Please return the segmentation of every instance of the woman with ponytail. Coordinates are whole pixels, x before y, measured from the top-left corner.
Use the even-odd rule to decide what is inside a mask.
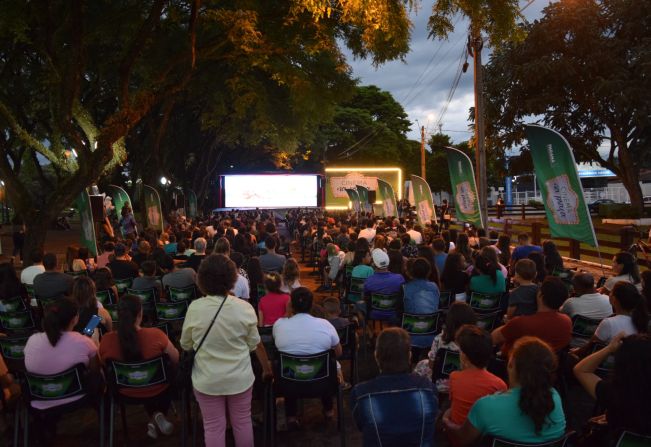
[[[141,301],[137,296],[128,295],[120,299],[118,306],[118,316],[117,331],[105,334],[100,343],[100,355],[103,365],[111,359],[130,363],[149,360],[166,354],[169,359],[175,366],[179,359],[178,351],[163,332],[156,328],[145,328],[141,327],[143,315]],[[173,430],[173,424],[169,422],[165,416],[169,408],[171,400],[169,385],[165,383],[133,390],[124,390],[124,396],[143,399],[145,408],[151,419],[147,426],[147,434],[150,438],[157,439],[159,431],[165,435],[170,435]]]
[[[489,255],[488,257],[485,252],[480,254],[476,257],[473,271],[473,275],[470,280],[470,291],[485,294],[500,294],[506,292],[506,283],[504,275],[500,269],[495,257]],[[486,246],[485,249],[491,249]]]
[[[616,315],[603,319],[595,331],[594,341],[603,344],[607,344],[620,332],[624,332],[625,335],[630,335],[638,333],[644,333],[648,332],[649,315],[647,310],[645,301],[635,285],[629,282],[621,281],[613,286],[610,296],[610,302]]]
[[[621,281],[628,282],[635,285],[638,290],[641,290],[641,279],[638,265],[634,256],[628,252],[619,252],[614,256],[612,269],[615,274],[607,280],[602,288],[601,293],[606,294],[613,290],[614,285]]]
[[[47,307],[44,314],[43,323],[44,332],[40,332],[33,335],[28,340],[24,350],[25,360],[25,366],[28,372],[36,374],[51,375],[63,372],[79,364],[83,364],[93,372],[99,372],[99,364],[97,356],[97,347],[91,339],[74,330],[79,320],[78,306],[74,301],[68,298],[62,298]],[[82,398],[83,396],[70,397],[51,401],[37,401],[31,403],[32,407],[42,410],[74,402]]]
[[[79,307],[79,320],[74,330],[81,332],[86,326],[93,315],[97,315],[102,319],[101,324],[106,332],[112,331],[112,318],[108,312],[96,298],[96,290],[94,281],[86,276],[82,276],[75,279],[72,291],[72,299],[76,302]]]
[[[516,342],[508,363],[509,382],[510,388],[507,392],[494,394],[477,400],[469,412],[466,422],[460,427],[446,421],[446,427],[459,445],[470,445],[482,435],[486,435],[521,443],[542,443],[560,438],[564,435],[566,424],[560,396],[553,387],[557,358],[551,348],[543,341],[534,337],[523,337]]]

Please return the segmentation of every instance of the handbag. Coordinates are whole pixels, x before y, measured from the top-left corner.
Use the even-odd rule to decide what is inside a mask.
[[[209,326],[196,349],[185,351],[179,362],[177,370],[177,377],[176,382],[180,389],[189,389],[192,384],[192,372],[194,364],[194,361],[196,354],[202,346],[207,336],[214,324],[227,298],[225,297],[214,316]]]

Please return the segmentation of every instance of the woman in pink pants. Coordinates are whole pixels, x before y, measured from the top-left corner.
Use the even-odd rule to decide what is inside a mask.
[[[236,265],[225,255],[211,255],[203,260],[199,268],[197,280],[199,288],[206,296],[192,302],[186,315],[180,342],[183,350],[195,349],[196,353],[192,377],[193,388],[203,416],[205,443],[207,447],[225,447],[225,432],[228,418],[231,424],[237,447],[252,447],[254,443],[251,415],[251,399],[254,376],[250,360],[250,352],[254,350],[262,366],[264,377],[271,377],[271,368],[257,330],[257,319],[254,310],[248,302],[229,295],[237,279]],[[205,342],[197,349],[205,334]]]

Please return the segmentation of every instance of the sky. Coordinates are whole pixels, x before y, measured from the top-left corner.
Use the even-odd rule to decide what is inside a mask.
[[[420,142],[419,124],[425,126],[428,134],[437,133],[440,127],[443,133],[450,135],[454,142],[466,141],[471,135],[468,118],[470,109],[474,104],[472,58],[468,58],[469,69],[461,75],[459,84],[441,121],[440,118],[458,68],[467,42],[468,20],[462,17],[456,17],[453,21],[456,30],[444,41],[428,39],[427,23],[434,0],[424,0],[417,10],[410,13],[413,26],[409,52],[404,61],[393,61],[374,68],[370,60],[355,60],[348,52],[348,60],[353,70],[353,76],[359,78],[361,85],[375,85],[382,89],[390,92],[397,101],[401,103],[413,125],[407,137]],[[520,0],[521,7],[526,6],[522,14],[530,21],[540,17],[542,9],[548,4],[550,0],[536,0],[532,2]],[[487,62],[491,50],[485,48],[482,53],[482,62]]]

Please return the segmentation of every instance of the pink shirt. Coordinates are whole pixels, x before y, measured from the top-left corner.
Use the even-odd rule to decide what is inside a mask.
[[[264,296],[261,299],[258,306],[263,315],[263,326],[273,326],[278,319],[285,316],[287,304],[290,299],[289,294],[269,292]]]
[[[56,345],[52,347],[44,331],[33,335],[29,338],[24,350],[25,358],[25,368],[31,373],[47,375],[60,373],[80,363],[88,366],[91,359],[97,355],[97,347],[91,339],[77,332],[64,332]],[[32,406],[37,409],[45,409],[69,403],[79,399],[84,396],[77,396],[71,398],[67,398],[44,402],[40,401],[32,402]]]

